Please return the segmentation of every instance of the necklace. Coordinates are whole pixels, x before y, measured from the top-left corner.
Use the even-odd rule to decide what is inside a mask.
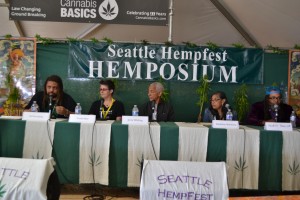
[[[105,111],[104,110],[103,108],[102,113],[105,120],[107,116],[115,100],[112,98],[112,100],[109,106],[109,107],[105,105],[105,106],[109,108]]]

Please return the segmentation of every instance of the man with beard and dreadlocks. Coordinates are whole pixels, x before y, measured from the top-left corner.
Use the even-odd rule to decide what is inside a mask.
[[[51,118],[66,118],[71,114],[73,114],[76,106],[76,102],[74,101],[72,97],[63,91],[63,84],[62,80],[59,76],[55,75],[52,75],[47,78],[44,85],[44,91],[37,92],[32,98],[28,104],[25,108],[25,111],[30,111],[30,108],[35,100],[39,107],[39,112],[47,112],[51,109]]]
[[[252,106],[247,119],[247,123],[251,125],[262,126],[267,122],[289,122],[290,120],[290,116],[293,110],[291,106],[286,104],[282,102],[281,97],[280,91],[279,87],[271,86],[266,88],[266,92],[264,101],[254,103]],[[298,125],[299,119],[297,117],[296,121]]]

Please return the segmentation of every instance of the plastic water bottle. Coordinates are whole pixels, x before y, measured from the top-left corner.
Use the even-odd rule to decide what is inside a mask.
[[[290,116],[290,121],[292,125],[293,128],[297,127],[296,126],[296,115],[294,111],[293,110]]]
[[[139,111],[137,105],[134,105],[133,109],[132,110],[132,116],[138,116],[139,115]]]
[[[39,112],[39,107],[37,103],[35,102],[37,101],[33,101],[33,103],[31,107],[31,112]]]
[[[79,114],[80,116],[82,109],[82,108],[80,104],[81,103],[77,103],[76,107],[75,108],[75,114]]]
[[[230,109],[229,108],[226,114],[226,120],[232,120],[233,119],[233,115]]]

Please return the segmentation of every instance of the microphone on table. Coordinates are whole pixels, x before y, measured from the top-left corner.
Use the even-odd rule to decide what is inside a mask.
[[[100,101],[100,108],[99,112],[100,120],[104,119],[103,118],[103,107],[104,101],[102,98]]]
[[[156,103],[154,99],[152,102],[151,100],[151,115],[152,121],[156,121],[157,119],[157,115],[156,117],[157,113],[156,111],[155,113],[155,105]]]
[[[277,123],[278,118],[278,115],[279,105],[276,104],[272,106],[272,108],[275,112],[275,120]]]
[[[52,109],[53,102],[53,98],[52,94],[50,94],[48,95],[49,105],[49,111],[53,110]]]

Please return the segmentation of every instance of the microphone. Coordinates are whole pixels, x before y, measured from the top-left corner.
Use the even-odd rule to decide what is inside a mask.
[[[154,99],[152,102],[151,100],[151,115],[152,121],[156,121],[157,119],[157,112],[155,111],[155,107],[156,103]]]
[[[52,94],[49,94],[48,98],[49,100],[49,108],[51,111],[53,102],[53,98]]]
[[[276,104],[272,106],[272,108],[275,112],[275,120],[277,123],[278,119],[278,115],[279,105]]]
[[[99,112],[100,120],[103,119],[103,113],[102,110],[103,112],[103,107],[104,101],[102,98],[100,101],[100,108]]]
[[[155,101],[153,101],[155,100],[151,101],[151,108],[153,114],[155,110]]]

